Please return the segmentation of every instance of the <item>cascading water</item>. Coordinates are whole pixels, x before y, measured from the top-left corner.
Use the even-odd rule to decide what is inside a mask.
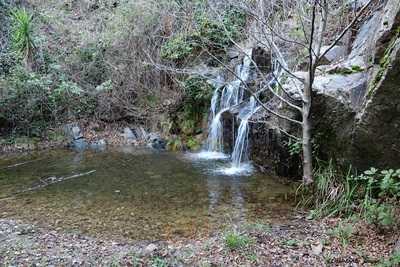
[[[245,93],[244,86],[252,77],[252,49],[245,50],[245,56],[241,64],[237,66],[235,72],[237,79],[227,83],[223,86],[216,87],[211,102],[210,117],[208,129],[208,136],[205,150],[197,154],[195,158],[208,159],[222,159],[231,158],[231,163],[229,167],[217,171],[229,175],[242,174],[251,173],[252,168],[249,162],[249,120],[261,107],[257,105],[255,97],[245,98]],[[232,111],[234,106],[236,110],[240,104],[240,109],[236,119],[241,121],[237,131],[237,135],[234,141],[234,148],[231,156],[224,154],[223,119],[223,113]],[[274,59],[271,63],[274,70],[274,75],[269,75],[273,78],[267,80],[267,86],[272,86],[276,81],[275,77],[280,77],[282,72],[281,64],[280,60],[281,56],[278,50],[277,57],[278,59]]]
[[[243,89],[241,87],[242,83],[247,81],[250,77],[251,61],[251,50],[249,50],[247,55],[243,61],[243,64],[237,66],[236,73],[237,79],[224,85],[222,92],[218,87],[214,93],[211,101],[210,116],[210,121],[208,129],[208,135],[206,147],[206,151],[201,152],[198,156],[209,159],[222,158],[227,158],[228,156],[224,154],[223,139],[223,132],[222,117],[223,113],[228,111],[232,107],[243,101],[244,93]]]
[[[249,103],[241,113],[244,113],[239,115],[241,122],[238,131],[237,137],[235,143],[234,149],[232,155],[232,166],[236,168],[240,168],[242,163],[248,161],[248,148],[249,120],[254,113],[258,111],[259,107],[257,105],[254,97],[251,97]]]

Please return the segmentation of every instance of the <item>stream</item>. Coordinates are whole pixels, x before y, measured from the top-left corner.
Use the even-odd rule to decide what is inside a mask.
[[[255,223],[259,220],[268,221],[283,221],[292,210],[291,190],[289,186],[279,183],[277,179],[256,172],[248,176],[228,175],[215,171],[231,163],[228,159],[216,160],[203,160],[190,154],[151,150],[132,147],[125,147],[101,152],[87,151],[81,153],[65,150],[55,150],[22,156],[0,158],[0,218],[20,219],[27,222],[69,232],[75,232],[100,237],[135,240],[163,240],[179,238],[193,238],[211,234],[222,229],[228,225],[240,225],[248,223]],[[15,195],[14,193],[47,184],[49,181],[57,181],[33,191]],[[62,177],[73,177],[62,181]],[[78,176],[83,173],[88,175]]]

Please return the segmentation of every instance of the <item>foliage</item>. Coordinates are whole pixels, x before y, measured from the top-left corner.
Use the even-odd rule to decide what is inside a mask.
[[[232,40],[238,39],[246,23],[246,15],[233,7],[228,8],[226,12],[219,18],[210,17],[208,10],[203,7],[197,9],[194,24],[193,30],[186,33],[179,33],[172,37],[162,46],[161,53],[162,58],[173,61],[180,61],[194,55],[196,51],[203,49],[211,51],[219,51],[223,50],[232,44]]]
[[[380,227],[392,227],[398,222],[394,212],[395,208],[392,203],[395,203],[400,197],[400,170],[384,170],[380,171],[374,168],[366,171],[360,175],[352,175],[350,169],[345,175],[336,168],[331,162],[327,165],[320,162],[318,167],[315,171],[315,187],[306,193],[301,186],[300,192],[309,197],[303,197],[300,202],[301,205],[310,206],[314,208],[311,213],[311,217],[317,217],[339,215],[350,216],[354,214],[359,214],[368,222],[376,225]]]
[[[196,150],[201,147],[199,141],[194,136],[198,134],[204,117],[208,112],[213,88],[205,79],[194,76],[185,79],[181,84],[184,96],[182,105],[178,111],[174,121],[174,126],[170,127],[176,134],[180,135],[179,142],[174,136],[170,141],[169,149],[178,150],[183,148],[187,148],[191,150]]]
[[[294,247],[298,246],[299,242],[298,240],[294,239],[287,239],[289,240],[284,240],[282,243],[286,246],[290,247]]]
[[[151,266],[154,267],[167,267],[168,265],[167,261],[164,259],[160,257],[155,257],[152,259]]]
[[[244,235],[234,232],[230,232],[225,235],[225,244],[229,250],[236,250],[240,249],[245,248],[251,243],[251,239],[248,236]]]
[[[400,265],[400,252],[394,252],[389,258],[381,261],[377,266],[378,267],[395,267]]]
[[[168,140],[167,144],[167,148],[172,151],[178,151],[183,149],[183,143],[180,137],[176,136],[173,136]]]
[[[290,138],[288,142],[286,142],[286,145],[291,156],[300,155],[302,151],[302,143],[299,141],[295,140],[291,138]]]
[[[327,216],[331,216],[344,214],[347,215],[351,213],[353,208],[353,202],[355,198],[357,188],[354,185],[350,171],[345,174],[339,172],[333,162],[331,161],[327,163],[319,161],[316,169],[314,172],[315,181],[313,189],[301,186],[300,189],[302,200],[300,201],[301,205],[312,207],[314,208],[311,212],[311,217],[316,218]]]
[[[351,223],[347,223],[341,222],[331,231],[330,230],[330,234],[335,237],[341,242],[343,246],[347,246],[350,240],[354,233],[354,228],[352,224]]]
[[[200,47],[197,39],[195,35],[187,36],[182,34],[178,34],[163,45],[161,51],[161,56],[162,58],[175,61],[180,60],[186,58],[192,54],[194,50]]]
[[[195,150],[199,149],[201,144],[200,143],[199,141],[192,137],[189,137],[186,143],[187,146],[189,150]]]
[[[30,56],[32,52],[35,47],[34,40],[32,34],[32,24],[33,16],[24,9],[17,9],[11,12],[12,20],[12,46],[15,51],[20,54],[26,59]]]
[[[19,66],[17,66],[12,69],[10,74],[2,82],[0,86],[3,91],[3,95],[0,99],[0,118],[6,121],[14,132],[31,136],[39,136],[42,131],[51,124],[55,123],[59,120],[74,117],[86,116],[92,114],[96,104],[93,97],[83,92],[81,88],[74,83],[57,76],[43,74],[33,73]]]
[[[395,223],[394,208],[392,205],[384,203],[378,203],[375,201],[371,201],[371,203],[369,202],[364,204],[364,214],[365,218],[368,223],[373,224],[384,227],[392,226]]]

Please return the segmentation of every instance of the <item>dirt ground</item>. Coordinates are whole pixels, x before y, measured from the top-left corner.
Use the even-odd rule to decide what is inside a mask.
[[[138,242],[133,241],[117,242],[110,240],[101,240],[75,233],[61,232],[9,219],[0,219],[0,266],[7,266],[186,266],[374,266],[382,260],[390,255],[396,242],[396,236],[392,233],[378,233],[374,227],[367,225],[360,221],[348,223],[349,227],[343,227],[344,223],[337,219],[321,220],[309,220],[302,214],[294,215],[288,223],[277,225],[257,224],[232,227],[232,235],[244,241],[236,243],[229,239],[227,232],[213,234],[200,240],[187,240],[161,241],[152,243],[144,241]]]

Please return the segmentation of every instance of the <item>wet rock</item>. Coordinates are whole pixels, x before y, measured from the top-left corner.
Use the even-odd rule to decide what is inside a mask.
[[[141,141],[146,140],[147,136],[147,132],[145,130],[142,126],[134,126],[132,130],[138,141]]]
[[[82,132],[80,128],[77,124],[71,123],[73,124],[68,124],[64,126],[64,132],[67,138],[69,138],[71,141],[80,139],[84,138]]]
[[[80,127],[76,124],[72,123],[65,126],[64,127],[64,132],[66,136],[69,141],[68,146],[75,150],[80,151],[85,150],[88,146],[88,144],[84,137]]]
[[[90,148],[94,150],[103,151],[106,149],[107,144],[105,140],[104,139],[100,139],[100,140],[93,142],[90,144]]]
[[[159,150],[163,150],[166,148],[167,142],[162,138],[161,137],[158,133],[150,133],[148,136],[148,145],[153,148]]]
[[[86,140],[84,138],[80,138],[82,139],[73,140],[73,142],[68,145],[73,149],[77,151],[82,151],[88,148],[88,144]]]

